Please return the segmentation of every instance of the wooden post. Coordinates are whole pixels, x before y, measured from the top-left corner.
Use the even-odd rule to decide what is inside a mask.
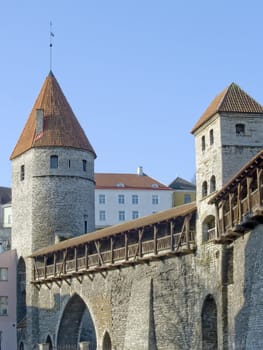
[[[251,190],[250,186],[252,181],[252,178],[251,177],[247,177],[247,182],[246,180],[247,188],[247,203],[248,211],[250,214],[251,210]]]
[[[170,245],[171,251],[174,251],[174,234],[173,236],[174,232],[174,223],[171,219],[170,224]]]
[[[114,242],[113,237],[110,238],[111,248],[111,264],[115,263],[114,262]]]
[[[128,236],[126,232],[125,232],[124,236],[125,240],[125,261],[129,260],[128,259]]]
[[[185,232],[186,244],[188,250],[190,247],[189,239],[190,227],[191,214],[190,214],[186,216],[185,219]]]
[[[238,183],[237,192],[237,197],[238,213],[237,223],[240,223],[241,221],[242,216],[241,203],[241,185],[242,184]]]
[[[233,212],[232,203],[232,195],[233,194],[229,193],[229,222],[230,220],[229,225],[230,223],[231,227],[233,227],[233,215],[232,210]]]
[[[53,272],[54,278],[56,275],[56,256],[57,258],[56,253],[54,253],[53,260]]]
[[[47,274],[47,256],[44,256],[44,277],[46,280]]]
[[[85,268],[88,269],[89,268],[88,261],[88,245],[86,242],[85,247]]]
[[[215,232],[216,230],[215,235],[215,236],[218,240],[219,239],[220,233],[220,229],[219,225],[220,227],[219,220],[219,207],[217,201],[215,204]]]
[[[262,169],[258,169],[257,167],[257,179],[258,195],[258,204],[260,208],[262,204],[262,189],[261,185],[262,179]]]
[[[74,250],[74,258],[75,272],[77,272],[78,268],[77,253],[77,247],[75,247]]]
[[[157,255],[158,253],[157,240],[157,236],[158,230],[157,225],[154,225],[154,233],[153,231],[154,235],[154,255]]]

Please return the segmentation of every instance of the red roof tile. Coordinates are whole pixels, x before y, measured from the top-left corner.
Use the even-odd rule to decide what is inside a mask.
[[[92,152],[96,158],[95,152],[85,134],[73,112],[52,72],[50,72],[45,81],[38,96],[31,112],[25,126],[15,147],[11,155],[10,159],[14,158],[34,147],[59,146],[81,149]],[[41,108],[44,112],[44,130],[40,137],[36,137],[36,110]]]
[[[165,190],[170,190],[172,189],[156,180],[146,175],[129,174],[121,173],[95,173],[96,189],[115,189],[119,188],[128,189],[134,188],[138,189]]]
[[[244,92],[237,84],[233,83],[225,89],[219,94],[217,95],[205,111],[201,117],[190,132],[193,133],[200,127],[217,113],[223,112],[236,113],[244,113],[263,114],[263,107],[252,98],[245,92]]]

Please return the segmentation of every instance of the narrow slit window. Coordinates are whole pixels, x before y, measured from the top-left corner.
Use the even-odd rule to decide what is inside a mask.
[[[86,160],[82,160],[83,171],[85,171],[86,173],[87,169],[87,161]]]
[[[20,179],[22,182],[25,178],[25,166],[23,165],[21,165],[20,172]]]

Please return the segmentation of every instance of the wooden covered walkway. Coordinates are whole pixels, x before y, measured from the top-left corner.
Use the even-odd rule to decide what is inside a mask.
[[[215,205],[216,209],[216,230],[215,241],[218,243],[226,243],[231,242],[252,229],[257,225],[263,223],[263,151],[261,151],[248,163],[241,169],[237,175],[233,178],[208,202]]]
[[[133,264],[146,263],[150,261],[176,255],[193,253],[196,249],[195,242],[195,225],[196,207],[195,203],[191,203],[148,216],[90,233],[58,243],[46,248],[37,251],[30,256],[34,260],[33,283],[39,287],[44,282],[48,287],[51,281],[60,284],[63,280],[70,284],[73,277],[80,280],[86,274],[92,279],[92,273],[128,266]]]

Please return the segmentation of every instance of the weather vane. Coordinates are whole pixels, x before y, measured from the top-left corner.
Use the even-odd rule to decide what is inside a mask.
[[[53,45],[52,43],[52,39],[54,36],[54,34],[52,30],[52,23],[50,20],[50,71],[52,71],[52,49]]]

